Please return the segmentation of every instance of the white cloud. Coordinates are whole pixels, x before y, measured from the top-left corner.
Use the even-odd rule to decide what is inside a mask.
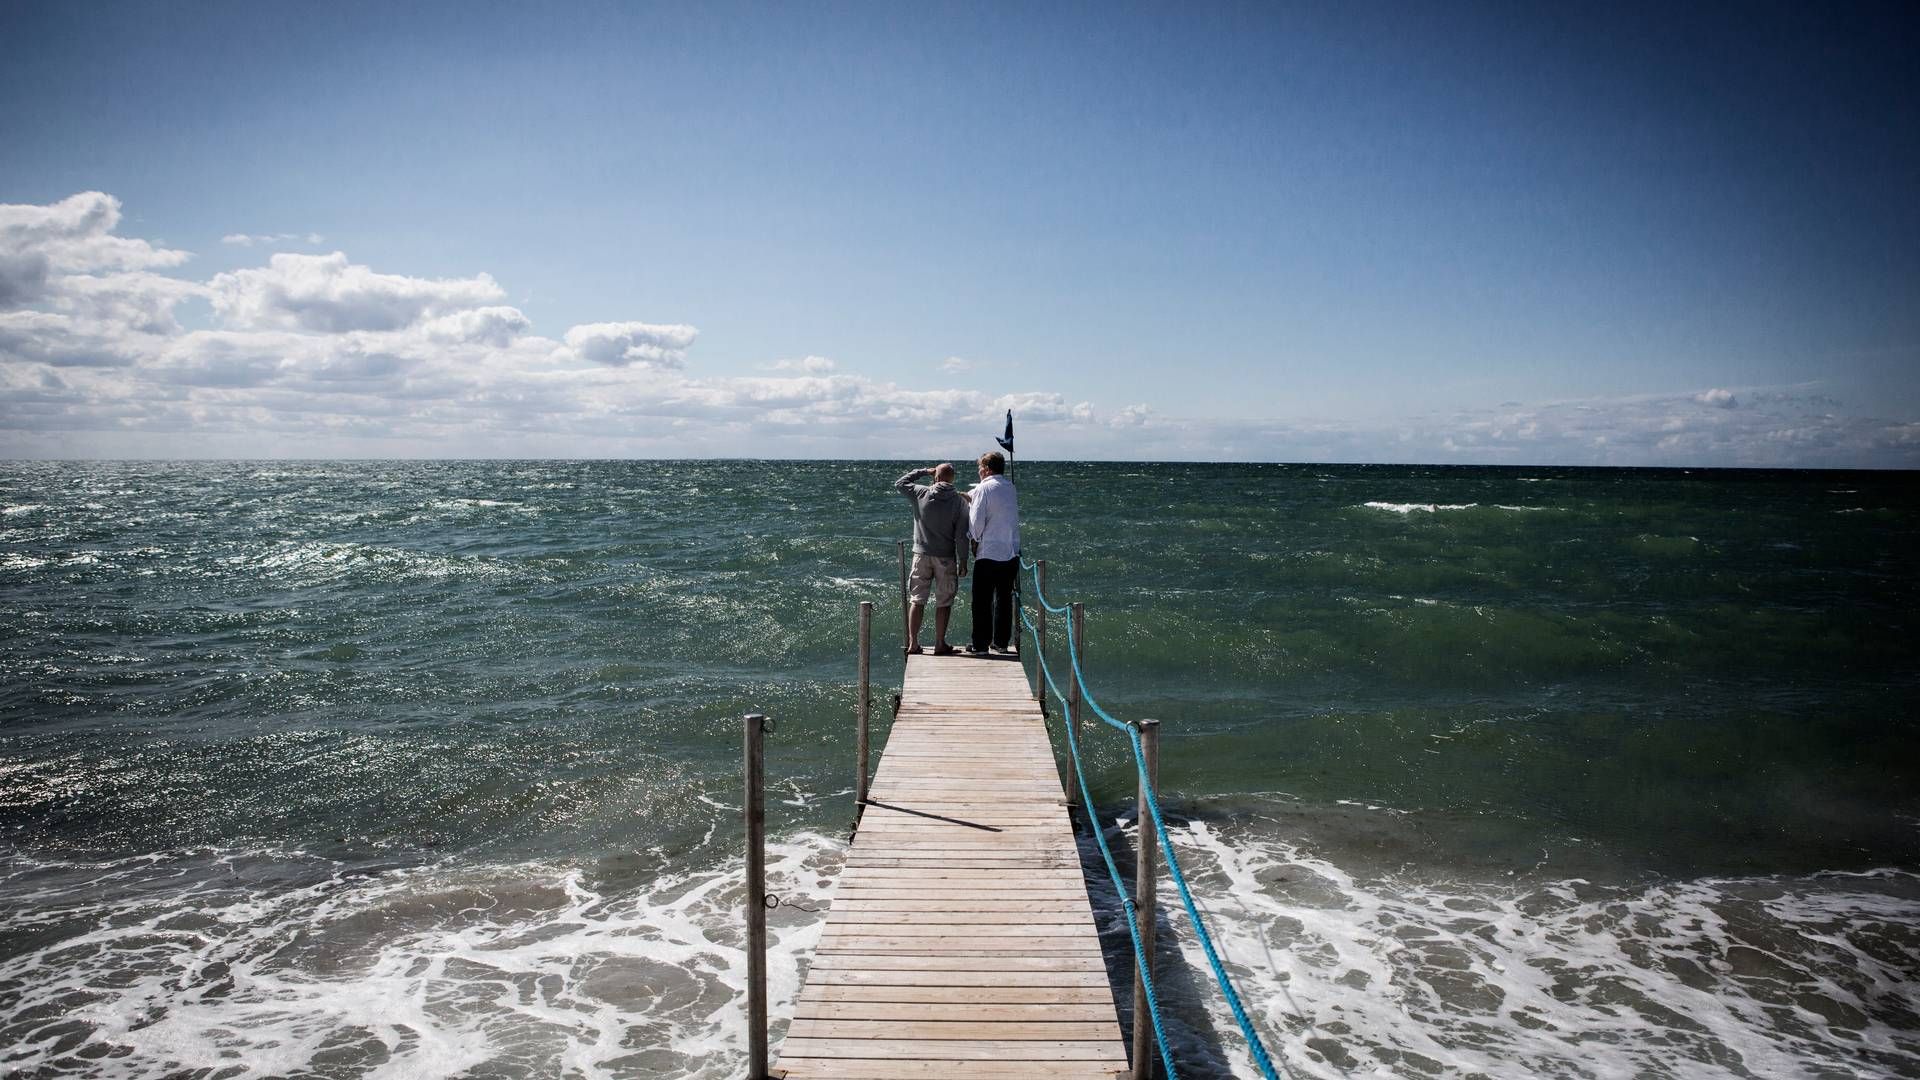
[[[471,343],[503,348],[531,330],[531,321],[515,307],[490,306],[454,312],[431,320],[421,326],[428,339],[441,344]]]
[[[780,371],[796,371],[811,374],[822,374],[834,371],[838,365],[832,360],[825,357],[811,355],[798,359],[779,359],[769,366],[769,370]]]
[[[343,252],[324,255],[274,253],[267,266],[218,274],[207,284],[214,309],[229,326],[239,329],[298,329],[330,333],[364,330],[400,330],[425,319],[502,300],[506,294],[485,272],[468,279],[427,279],[377,273],[365,266],[351,263]]]
[[[1046,392],[1023,392],[1001,396],[992,400],[989,412],[999,415],[1010,409],[1020,418],[1035,422],[1059,422],[1092,423],[1095,419],[1093,406],[1087,401],[1069,404],[1061,394]]]
[[[261,234],[229,233],[221,237],[221,243],[234,246],[251,247],[256,245],[267,246],[288,243],[302,243],[310,245],[318,245],[324,242],[324,237],[320,234],[311,232],[304,234],[291,233]]]
[[[0,204],[0,311],[57,302],[73,278],[104,272],[122,274],[123,292],[136,278],[123,276],[149,270],[179,266],[190,258],[187,252],[156,247],[146,241],[112,235],[121,217],[119,200],[100,192],[83,192],[49,205]]]
[[[1920,424],[1848,416],[1840,404],[1808,387],[1717,387],[1664,396],[1502,405],[1446,417],[1414,418],[1379,424],[1167,417],[1142,402],[1112,411],[1053,391],[946,385],[932,369],[899,383],[846,373],[824,356],[788,358],[749,378],[689,372],[696,328],[672,322],[609,321],[574,326],[556,338],[541,335],[488,275],[435,280],[382,273],[334,255],[273,254],[266,264],[197,281],[160,272],[186,262],[187,254],[118,235],[119,202],[90,192],[46,206],[0,206],[0,454],[597,455],[967,456],[989,448],[1010,407],[1033,457],[1733,465],[1920,465]],[[211,328],[184,329],[173,311],[191,298],[208,298],[218,319]],[[965,374],[968,362],[951,357],[943,374]]]
[[[188,261],[189,253],[156,247],[146,241],[112,235],[121,218],[120,200],[100,192],[84,192],[46,206],[27,204],[0,204],[0,254],[41,258],[54,273],[85,273],[106,270],[133,270],[173,267]]]
[[[976,365],[973,361],[957,356],[950,356],[941,362],[941,370],[948,374],[961,374],[968,373],[974,370]]]
[[[694,327],[678,324],[651,324],[639,322],[611,322],[579,325],[568,330],[564,338],[566,347],[573,356],[591,363],[615,367],[634,365],[644,368],[680,368],[684,363],[686,352],[699,333]]]
[[[578,325],[556,340],[534,334],[531,322],[487,275],[439,280],[380,273],[345,256],[276,253],[262,266],[222,273],[203,283],[126,267],[185,259],[110,233],[118,204],[104,198],[13,210],[12,258],[30,268],[32,302],[0,313],[0,450],[32,453],[49,439],[83,434],[95,452],[204,453],[223,445],[254,453],[264,440],[293,452],[526,453],[541,445],[569,453],[767,453],[784,446],[844,452],[848,441],[874,452],[920,453],[928,439],[985,441],[1006,402],[1065,420],[1091,413],[1055,395],[1029,394],[996,399],[976,390],[928,389],[844,374],[824,356],[790,358],[757,377],[695,377],[683,371],[699,331],[684,324],[622,321]],[[194,296],[210,300],[215,326],[185,331],[172,316],[175,305]],[[73,254],[76,237],[96,253],[89,262]]]

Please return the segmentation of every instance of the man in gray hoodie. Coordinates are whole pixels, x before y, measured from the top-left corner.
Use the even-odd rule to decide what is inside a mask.
[[[969,542],[969,507],[953,484],[957,472],[949,462],[937,466],[912,470],[895,481],[894,490],[913,501],[915,522],[910,586],[909,653],[922,653],[919,640],[925,605],[931,590],[936,603],[934,655],[952,655],[955,651],[945,640],[959,578],[968,574]],[[935,482],[930,485],[914,484],[915,480],[931,476]]]

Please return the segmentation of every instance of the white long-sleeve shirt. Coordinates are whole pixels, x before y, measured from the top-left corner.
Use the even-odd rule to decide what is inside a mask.
[[[970,535],[977,544],[975,558],[1002,561],[1015,559],[1020,549],[1018,505],[1014,485],[1002,475],[992,475],[971,490]]]

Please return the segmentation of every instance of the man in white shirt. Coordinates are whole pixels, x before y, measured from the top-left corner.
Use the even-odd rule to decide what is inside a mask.
[[[970,523],[969,534],[974,554],[974,582],[972,594],[972,640],[967,652],[976,655],[1010,652],[1014,629],[1013,591],[1019,569],[1020,544],[1017,498],[1013,483],[1005,477],[1006,459],[998,451],[986,453],[977,460],[980,483],[971,492]]]

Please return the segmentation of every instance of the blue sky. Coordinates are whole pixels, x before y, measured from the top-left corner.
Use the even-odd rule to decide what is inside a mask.
[[[1070,457],[1704,465],[1920,466],[1920,132],[1915,17],[1904,7],[1419,5],[1217,6],[67,5],[7,3],[0,18],[0,453],[9,456],[966,456],[1015,408],[1024,455]]]

